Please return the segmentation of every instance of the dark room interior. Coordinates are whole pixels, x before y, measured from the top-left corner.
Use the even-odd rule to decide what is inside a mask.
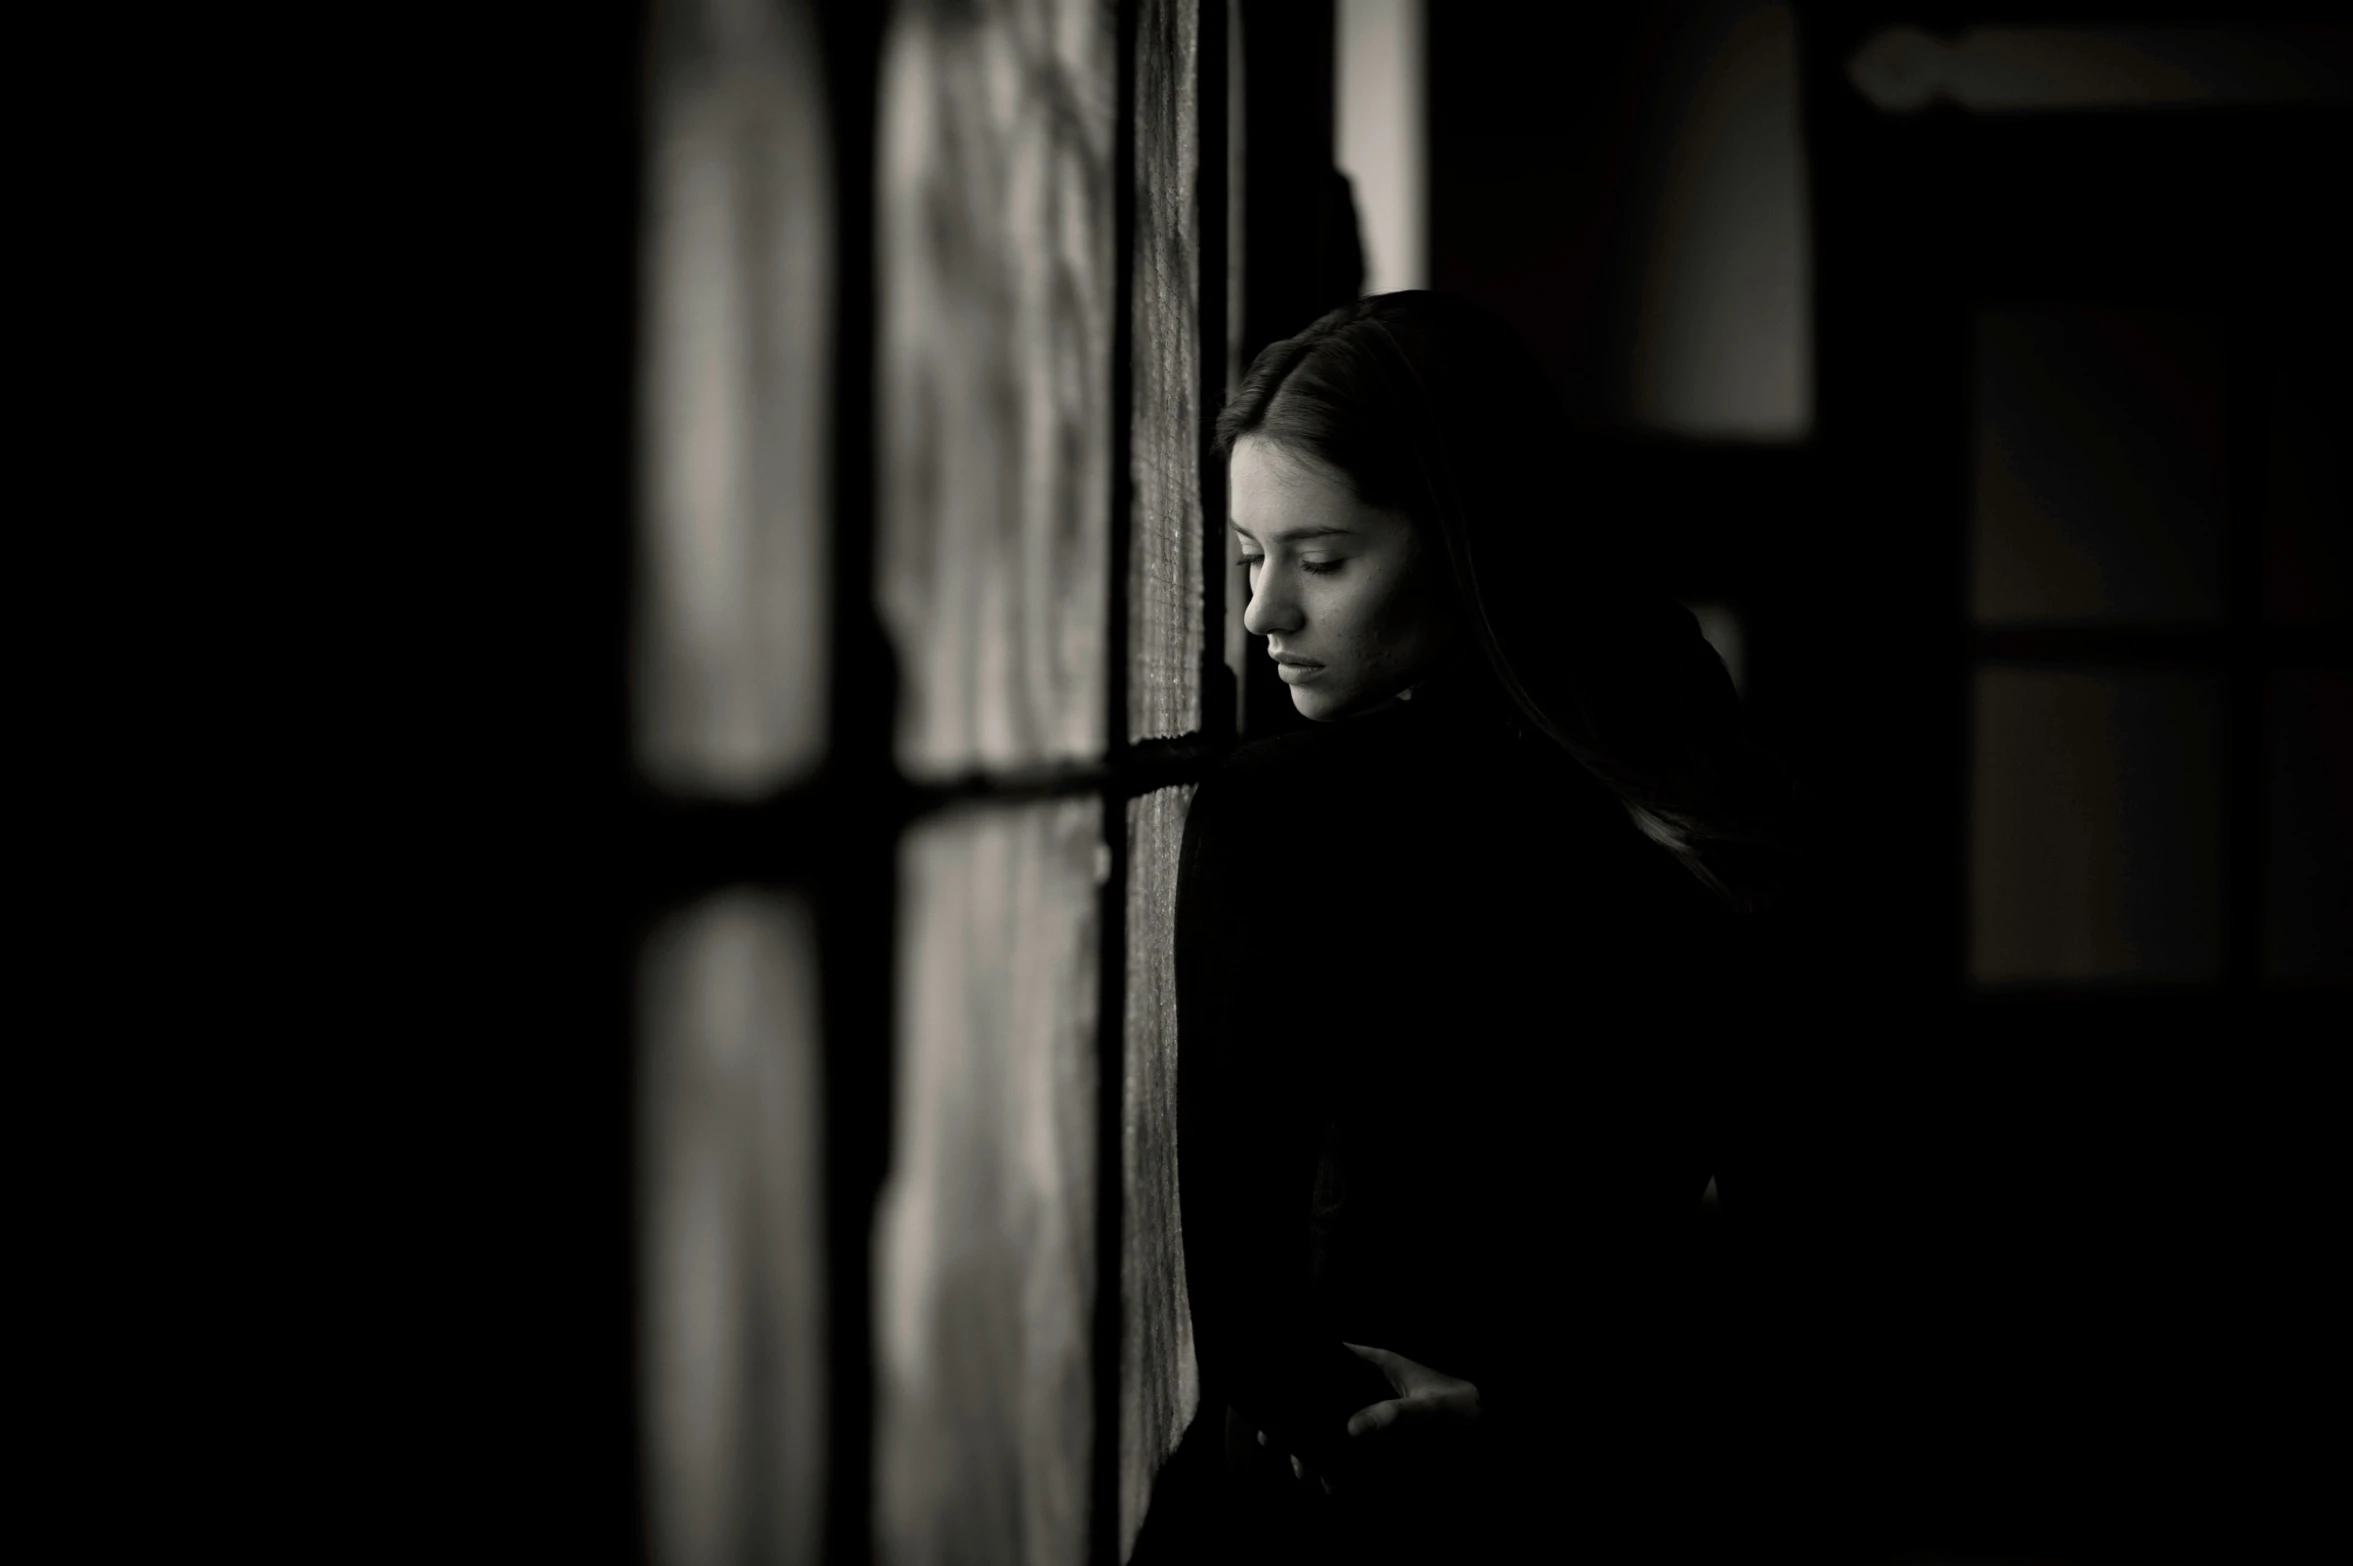
[[[1692,1360],[1715,1390],[1690,1494],[1728,1562],[2173,1566],[2331,1558],[2346,1548],[2326,1440],[2339,1410],[2335,1059],[2353,973],[2353,596],[2346,494],[2351,30],[2322,15],[2114,5],[1897,8],[1695,0],[1606,8],[1303,0],[647,0],[580,11],[552,116],[548,302],[570,321],[538,415],[579,435],[518,526],[546,561],[516,804],[569,822],[561,872],[527,896],[529,1009],[476,1017],[484,1048],[531,1089],[531,1135],[499,1171],[529,1234],[499,1259],[498,1336],[515,1347],[515,1558],[672,1563],[946,1561],[1125,1566],[1202,1407],[1177,1241],[1170,904],[1189,793],[1235,748],[1306,724],[1251,637],[1210,423],[1258,351],[1371,290],[1426,287],[1474,301],[1520,334],[1553,382],[1572,432],[1556,466],[1579,507],[1618,519],[1721,655],[1746,711],[1834,824],[1777,1007],[1719,1044],[1738,1114],[1679,1251]],[[1351,93],[1408,93],[1407,179],[1351,150]]]

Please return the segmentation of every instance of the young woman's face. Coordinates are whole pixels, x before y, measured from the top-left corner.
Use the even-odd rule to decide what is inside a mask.
[[[1441,561],[1424,549],[1407,515],[1362,504],[1339,475],[1315,461],[1257,437],[1237,440],[1229,462],[1230,514],[1249,571],[1250,601],[1243,620],[1246,632],[1264,637],[1300,714],[1327,721],[1380,703],[1421,678],[1454,644],[1456,620]]]

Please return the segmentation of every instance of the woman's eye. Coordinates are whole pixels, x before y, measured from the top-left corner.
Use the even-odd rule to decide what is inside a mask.
[[[1323,561],[1301,560],[1297,563],[1302,571],[1318,575],[1329,574],[1340,569],[1343,561]],[[1266,556],[1260,555],[1241,555],[1240,560],[1245,570],[1254,572],[1265,564]]]

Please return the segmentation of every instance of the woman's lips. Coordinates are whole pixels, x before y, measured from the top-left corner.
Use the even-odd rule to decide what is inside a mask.
[[[1291,683],[1297,683],[1314,677],[1322,671],[1323,665],[1302,661],[1277,659],[1279,678]]]

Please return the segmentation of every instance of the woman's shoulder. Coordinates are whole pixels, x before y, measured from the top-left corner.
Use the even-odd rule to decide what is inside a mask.
[[[1251,797],[1278,795],[1309,787],[1363,764],[1364,741],[1371,731],[1363,720],[1347,723],[1320,723],[1247,742],[1235,747],[1208,769],[1196,792],[1224,797]]]
[[[1335,804],[1356,794],[1367,769],[1360,735],[1339,724],[1320,724],[1240,744],[1210,766],[1195,786],[1187,816],[1186,834],[1197,850],[1249,852],[1250,842],[1282,835],[1284,824],[1330,813]]]

